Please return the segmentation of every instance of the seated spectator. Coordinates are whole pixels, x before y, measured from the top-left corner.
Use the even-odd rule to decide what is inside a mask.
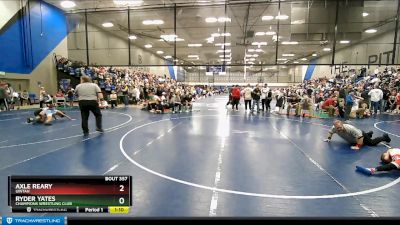
[[[29,94],[25,89],[20,95],[20,105],[23,106],[24,104],[25,99],[27,102],[29,98]]]
[[[335,112],[337,103],[336,98],[333,97],[333,95],[330,95],[328,99],[324,101],[322,105],[322,109],[327,111],[329,116],[332,117],[336,116],[335,115]]]
[[[59,89],[55,96],[58,98],[65,97],[64,92],[60,89]]]
[[[191,97],[190,93],[186,92],[182,97],[181,100],[183,108],[184,111],[187,112],[192,111],[192,95]]]
[[[102,109],[106,109],[110,108],[108,103],[104,98],[101,102],[100,100],[99,108]]]
[[[396,90],[392,90],[390,97],[389,95],[387,106],[388,104],[388,112],[394,112],[396,109],[396,94],[397,96]]]
[[[312,99],[313,98],[311,98],[306,94],[304,94],[300,104],[300,110],[304,110],[308,111],[308,115],[311,119],[313,115],[313,109],[314,105]],[[305,112],[301,113],[303,117],[305,117],[305,113],[303,113]]]
[[[300,103],[301,101],[300,97],[296,94],[294,94],[289,98],[288,99],[288,104],[287,111],[287,115],[290,115],[290,112],[292,108],[295,108],[295,116],[300,116],[301,111],[301,107]]]
[[[113,109],[117,107],[118,105],[117,97],[118,99],[118,97],[115,91],[112,91],[110,95],[111,110],[112,109]]]

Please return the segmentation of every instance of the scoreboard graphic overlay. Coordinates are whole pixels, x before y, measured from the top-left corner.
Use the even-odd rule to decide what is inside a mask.
[[[132,181],[131,176],[9,176],[8,180],[9,186],[8,203],[11,208],[13,213],[31,213],[40,213],[44,212],[49,213],[53,212],[58,213],[128,213],[132,202]]]

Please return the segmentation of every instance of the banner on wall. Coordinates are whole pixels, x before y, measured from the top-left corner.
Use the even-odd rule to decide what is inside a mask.
[[[221,73],[225,72],[225,66],[207,66],[206,69],[206,73],[210,74],[214,74],[217,75]]]
[[[59,83],[59,87],[63,90],[67,90],[70,86],[71,80],[69,79],[61,79]]]

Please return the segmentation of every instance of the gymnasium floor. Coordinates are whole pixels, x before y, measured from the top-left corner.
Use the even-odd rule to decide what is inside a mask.
[[[346,143],[335,135],[331,143],[322,142],[333,120],[289,117],[266,113],[258,114],[245,113],[243,102],[239,113],[224,109],[228,96],[218,96],[196,101],[194,113],[187,113],[158,115],[132,108],[103,111],[103,122],[106,133],[102,135],[95,132],[85,139],[81,134],[79,111],[66,111],[77,120],[71,121],[64,119],[58,120],[51,126],[26,124],[26,117],[31,115],[33,111],[0,112],[0,185],[2,192],[0,196],[0,215],[11,215],[7,202],[7,175],[131,175],[133,179],[133,205],[129,216],[152,217],[202,217],[213,216],[248,217],[399,217],[400,199],[399,191],[400,171],[369,177],[355,172],[355,165],[378,166],[380,154],[387,148],[382,145],[375,147],[365,147],[359,152],[352,151]],[[379,115],[375,118],[351,121],[359,128],[374,131],[374,136],[382,134],[383,129],[391,134],[392,146],[400,146],[400,116]],[[94,131],[94,118],[91,114],[90,123],[91,131]]]

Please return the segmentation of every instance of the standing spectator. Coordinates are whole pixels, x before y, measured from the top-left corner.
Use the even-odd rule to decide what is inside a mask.
[[[270,88],[267,93],[266,100],[266,104],[265,102],[266,106],[266,110],[269,111],[271,110],[271,106],[270,106],[272,99],[272,94],[273,96],[272,91]]]
[[[364,88],[364,90],[362,92],[361,96],[364,100],[365,102],[368,106],[368,108],[371,108],[371,95],[370,97],[369,92],[370,90],[366,88]]]
[[[20,98],[20,105],[23,106],[24,104],[24,100],[28,101],[29,97],[29,94],[25,89],[22,93],[21,91]]]
[[[396,110],[399,115],[400,113],[400,92],[399,90],[396,96]]]
[[[73,108],[74,96],[74,89],[73,89],[70,87],[69,86],[67,93],[67,97],[71,108],[72,106]]]
[[[252,107],[251,111],[254,112],[254,108],[256,104],[257,107],[257,113],[261,112],[260,111],[259,102],[260,104],[261,91],[258,84],[257,84],[255,88],[252,93],[253,104]]]
[[[238,106],[240,99],[241,94],[240,89],[238,85],[236,85],[232,90],[232,98],[233,102],[232,106],[232,109],[233,111],[236,106],[236,111],[238,111]]]
[[[276,107],[278,107],[278,110],[277,110],[280,115],[282,113],[282,109],[284,109],[286,98],[285,100],[284,92],[283,94],[280,90],[276,90],[275,99],[276,97]]]
[[[246,88],[243,91],[245,106],[245,110],[247,110],[247,104],[248,106],[249,104],[249,108],[248,109],[251,110],[251,106],[252,92],[252,87],[251,89],[250,84],[248,84]]]
[[[396,108],[396,94],[397,96],[396,90],[392,90],[391,94],[388,99],[388,106],[389,112],[394,112]]]
[[[347,95],[346,90],[343,86],[341,89],[340,87],[338,98],[338,111],[339,115],[341,118],[345,118],[345,99]]]
[[[264,84],[264,86],[261,90],[261,103],[262,109],[261,109],[264,113],[264,109],[268,110],[268,107],[266,103],[267,103],[267,96],[269,89],[267,84]]]
[[[127,84],[123,84],[122,86],[122,90],[123,100],[125,107],[128,107],[129,103],[128,92],[129,88]]]
[[[383,97],[383,93],[381,89],[380,90],[378,85],[375,85],[373,89],[367,94],[370,96],[371,96],[371,101],[372,107],[374,111],[374,114],[377,114],[378,109],[380,105],[379,105],[381,100]]]
[[[385,85],[384,89],[382,90],[383,92],[383,97],[381,101],[381,106],[380,110],[382,114],[383,113],[386,112],[388,107],[387,108],[387,104],[389,97],[391,94],[389,89],[388,86]]]
[[[91,83],[91,79],[87,76],[81,76],[81,84],[77,85],[75,92],[78,97],[82,120],[82,127],[84,136],[89,135],[88,120],[90,112],[94,114],[96,118],[96,131],[103,132],[102,125],[102,116],[98,101],[103,100],[103,96],[101,90],[97,84]]]
[[[0,111],[4,110],[8,110],[8,107],[6,99],[7,99],[7,94],[5,89],[5,85],[1,83],[0,84]]]
[[[38,107],[43,108],[45,102],[45,98],[44,100],[46,92],[44,87],[40,87],[39,96],[39,98],[40,106]]]
[[[349,118],[351,111],[351,110],[353,106],[355,101],[355,97],[353,89],[352,91],[351,89],[347,95],[346,94],[345,106],[344,119],[347,121]]]

